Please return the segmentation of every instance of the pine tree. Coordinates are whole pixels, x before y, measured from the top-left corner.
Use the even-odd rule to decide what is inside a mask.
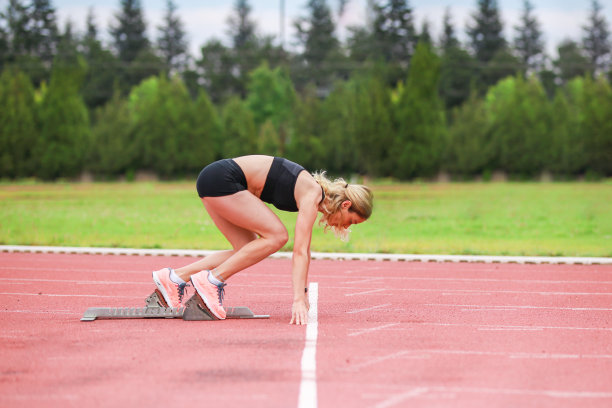
[[[33,149],[38,139],[38,133],[36,117],[36,107],[34,99],[34,89],[30,80],[23,72],[14,67],[6,67],[0,76],[0,126],[0,178],[11,178],[32,176],[36,163],[33,154]]]
[[[349,85],[353,93],[352,101],[346,101],[353,105],[351,122],[353,131],[352,138],[354,139],[360,165],[358,169],[353,169],[373,176],[391,176],[394,167],[391,158],[391,151],[394,140],[394,131],[392,117],[392,107],[390,95],[384,81],[375,74],[369,74],[351,80]]]
[[[252,114],[243,101],[236,97],[232,97],[223,108],[222,118],[223,128],[223,155],[226,157],[234,157],[253,153],[257,148],[257,133],[255,123]]]
[[[308,17],[298,19],[295,23],[299,43],[305,48],[301,56],[305,64],[302,75],[312,80],[319,88],[328,89],[333,81],[335,72],[334,62],[337,60],[339,52],[339,42],[334,34],[335,30],[335,24],[332,18],[331,12],[325,0],[309,0],[307,6],[309,13]]]
[[[395,85],[397,81],[405,77],[413,53],[417,42],[417,37],[414,25],[413,10],[409,5],[407,0],[390,0],[381,5],[377,3],[373,5],[374,11],[373,32],[375,56],[390,64],[391,68],[391,72],[389,80],[389,84]]]
[[[392,150],[394,158],[393,162],[397,171],[396,176],[405,179],[423,176],[431,176],[439,170],[446,139],[445,131],[446,127],[443,105],[438,95],[439,77],[439,59],[425,43],[419,43],[415,52],[406,84],[395,110],[395,118],[397,125],[397,138]]]
[[[524,66],[527,72],[539,71],[544,63],[544,43],[542,37],[542,33],[539,22],[533,14],[533,6],[529,0],[524,0],[524,9],[521,18],[521,24],[514,27],[515,31],[514,43],[514,47],[519,55]]]
[[[460,45],[459,41],[456,35],[454,26],[452,22],[451,10],[450,7],[446,7],[445,12],[443,18],[443,29],[442,34],[440,40],[440,48],[444,51],[456,47]]]
[[[248,95],[246,103],[253,114],[254,119],[257,126],[261,126],[268,121],[274,126],[277,137],[280,143],[276,150],[281,153],[284,152],[292,115],[296,99],[295,90],[287,72],[279,67],[272,71],[265,62],[252,73],[248,88]]]
[[[233,73],[233,69],[235,62],[234,57],[230,49],[225,46],[218,39],[211,39],[201,47],[201,57],[195,61],[198,69],[202,74],[203,85],[207,93],[215,104],[225,103],[232,95],[239,94],[240,85]]]
[[[472,15],[473,20],[472,24],[468,26],[466,31],[469,37],[471,47],[478,61],[482,63],[487,63],[492,60],[496,53],[506,45],[506,41],[503,37],[503,25],[500,16],[499,8],[496,0],[478,0],[478,11]]]
[[[48,79],[53,57],[57,48],[58,34],[55,11],[48,0],[38,0],[27,3],[21,0],[9,0],[4,19],[6,23],[5,36],[6,50],[5,61],[18,64],[23,71],[30,77],[35,87],[43,81]]]
[[[30,21],[28,33],[31,43],[28,48],[45,63],[50,64],[53,60],[57,50],[58,36],[57,19],[54,7],[52,5],[50,0],[33,0],[30,6]]]
[[[165,63],[167,72],[180,71],[186,66],[188,57],[187,51],[188,45],[186,38],[186,34],[182,22],[176,13],[177,7],[173,0],[166,0],[166,10],[163,21],[163,25],[158,26],[157,48],[160,52]]]
[[[50,84],[45,93],[39,108],[40,126],[40,141],[36,144],[35,155],[38,159],[37,175],[44,179],[54,179],[60,177],[72,177],[82,171],[89,147],[90,137],[90,126],[88,112],[80,94],[80,89],[86,70],[85,62],[78,56],[75,61],[68,61],[57,58],[54,62]]]
[[[199,136],[197,144],[200,148],[193,150],[193,164],[188,167],[193,168],[201,167],[214,161],[223,158],[223,154],[222,150],[223,144],[223,140],[222,125],[217,110],[204,90],[201,89],[195,102],[195,123],[194,128]]]
[[[256,35],[256,27],[255,23],[251,18],[251,8],[247,0],[236,0],[233,11],[235,13],[228,18],[228,34],[232,41],[232,57],[234,65],[231,71],[234,73],[237,87],[236,91],[241,97],[245,97],[248,81],[248,76],[251,71],[256,68],[259,63],[257,53],[258,43]]]
[[[256,26],[250,15],[252,10],[248,0],[235,0],[234,9],[235,14],[230,16],[228,19],[228,34],[231,38],[234,49],[241,51],[247,50],[255,45],[256,41]]]
[[[120,0],[121,10],[115,14],[116,23],[110,26],[109,32],[112,37],[115,50],[120,60],[125,63],[129,63],[135,60],[140,53],[149,46],[149,42],[146,36],[146,25],[143,14],[143,10],[139,0]]]
[[[602,13],[602,7],[597,0],[592,0],[592,7],[588,25],[583,27],[583,47],[587,54],[590,60],[591,68],[591,73],[601,73],[606,71],[610,65],[611,48],[610,37],[610,32],[608,27],[608,23]]]
[[[546,164],[550,162],[550,141],[551,116],[550,107],[547,96],[537,79],[533,78],[526,80],[520,75],[506,78],[490,89],[487,95],[487,107],[491,120],[492,141],[496,149],[498,168],[519,176],[533,176],[546,169]]]
[[[110,177],[122,175],[134,171],[134,162],[136,155],[136,146],[134,142],[134,125],[128,103],[117,90],[107,104],[96,108],[92,128],[92,136],[91,145],[87,157],[86,169],[96,175]]]
[[[317,97],[316,90],[312,84],[304,89],[295,106],[294,115],[295,120],[293,130],[288,142],[286,156],[291,160],[299,163],[307,168],[312,170],[325,168],[334,171],[337,167],[332,164],[332,160],[328,160],[328,154],[336,145],[329,140],[323,141],[324,128],[326,123],[323,118],[325,111],[323,107],[323,102]],[[333,98],[336,88],[329,97],[328,100]]]
[[[551,152],[551,160],[548,167],[553,174],[568,176],[576,176],[585,169],[587,161],[584,146],[584,140],[581,136],[580,131],[580,118],[578,106],[574,103],[577,100],[573,97],[569,99],[566,95],[566,90],[562,88],[558,88],[552,103],[552,117],[550,133],[551,137],[551,144],[549,148]],[[568,88],[570,92],[573,87],[571,84]]]
[[[476,61],[461,45],[455,34],[455,29],[452,23],[450,8],[447,8],[443,19],[443,33],[440,39],[441,58],[440,67],[440,81],[439,92],[442,99],[448,109],[461,105],[470,95],[471,89],[474,84],[474,78],[478,71],[476,68]]]
[[[594,79],[588,75],[584,82],[584,88],[583,103],[581,111],[583,119],[581,130],[585,145],[585,150],[588,160],[588,166],[591,171],[599,175],[606,176],[612,176],[612,88],[606,79],[602,76]]]
[[[309,154],[317,164],[320,159],[324,163],[313,168],[323,168],[335,174],[348,174],[356,172],[360,168],[359,157],[355,135],[357,125],[354,121],[355,115],[355,92],[350,83],[344,82],[337,82],[331,94],[322,102],[318,115],[310,118],[314,122],[307,125],[312,135],[316,136],[315,143],[309,143],[305,145],[313,150]],[[320,141],[320,145],[314,144]]]
[[[558,58],[553,62],[559,73],[559,77],[563,83],[568,83],[571,79],[585,75],[589,70],[590,65],[588,59],[584,56],[580,47],[576,42],[569,40],[564,40],[558,47]]]
[[[88,69],[82,90],[83,98],[88,108],[93,109],[105,105],[113,96],[114,91],[117,86],[116,79],[119,73],[117,58],[108,50],[104,48],[98,37],[98,30],[94,18],[94,11],[90,8],[88,12],[86,23],[86,32],[81,45],[81,49],[86,62],[88,66]]]

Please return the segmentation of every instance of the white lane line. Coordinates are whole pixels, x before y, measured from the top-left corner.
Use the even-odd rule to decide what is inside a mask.
[[[367,308],[354,310],[347,312],[347,314],[353,314],[362,312],[367,311],[375,310],[377,309],[387,307],[392,305],[389,303],[386,304],[380,305]]]
[[[59,297],[75,297],[98,298],[114,298],[135,299],[142,299],[142,297],[130,296],[102,295],[86,294],[59,294],[37,293],[20,293],[0,292],[0,295],[26,296],[36,296]]]
[[[399,323],[390,323],[392,324],[388,324],[358,331],[348,334],[348,336],[357,336],[363,334],[372,332],[385,329],[391,327],[399,325]]]
[[[300,387],[298,408],[317,408],[317,402],[316,364],[316,348],[318,332],[318,283],[312,281],[309,285],[309,297],[310,309],[308,315],[308,322],[306,330],[306,338],[301,363],[302,378]]]
[[[368,294],[381,292],[387,290],[383,288],[379,289],[378,289],[366,291],[362,292],[345,294],[345,296],[355,296]]]
[[[510,310],[525,309],[529,310],[533,309],[538,310],[542,309],[547,310],[557,310],[580,311],[612,311],[612,308],[600,308],[578,307],[566,307],[544,306],[518,305],[497,305],[499,306],[490,305],[457,304],[456,304],[429,303],[422,306],[434,306],[447,307],[462,308],[462,311],[469,310],[481,310],[485,311],[502,310]]]
[[[312,259],[329,260],[391,261],[446,262],[510,263],[522,264],[526,263],[541,264],[612,264],[612,258],[600,257],[555,257],[533,256],[528,257],[516,256],[494,256],[460,255],[375,254],[363,253],[333,253],[311,252]],[[173,249],[169,250],[153,249],[86,247],[24,246],[16,245],[0,245],[0,252],[20,252],[74,254],[100,254],[154,256],[186,256],[203,257],[219,251],[189,250]],[[283,259],[291,259],[292,252],[277,252],[270,258]]]
[[[377,408],[387,408],[395,406],[408,399],[416,397],[426,393],[430,390],[425,387],[421,387],[410,390],[404,393],[396,394],[374,406]]]
[[[57,283],[68,283],[82,285],[143,285],[147,285],[151,286],[151,282],[144,282],[122,281],[98,281],[76,280],[49,279],[38,279],[28,278],[24,279],[12,278],[0,278],[0,282],[9,284],[22,283],[46,282]]]
[[[362,278],[359,280],[349,282],[345,282],[345,284],[358,284],[367,283],[384,279],[385,278],[379,277],[370,277],[368,278]]]

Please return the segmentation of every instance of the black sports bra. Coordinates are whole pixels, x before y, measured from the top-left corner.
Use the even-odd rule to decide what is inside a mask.
[[[305,168],[298,164],[280,157],[274,157],[273,161],[266,179],[266,181],[260,197],[262,201],[272,204],[280,210],[292,212],[297,212],[298,208],[295,198],[295,187],[298,176]],[[323,197],[321,201],[325,198],[325,192],[321,186]]]

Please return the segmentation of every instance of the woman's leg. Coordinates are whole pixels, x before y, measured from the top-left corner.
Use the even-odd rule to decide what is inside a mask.
[[[288,232],[278,217],[258,198],[248,191],[242,191],[229,196],[217,197],[206,197],[202,199],[203,203],[219,229],[234,247],[234,251],[215,268],[215,275],[225,281],[234,274],[262,260],[283,247],[288,239]],[[221,259],[220,255],[217,260]]]
[[[228,239],[234,250],[220,251],[215,253],[186,266],[176,269],[175,272],[182,280],[188,281],[190,276],[203,270],[210,270],[217,267],[235,253],[239,249],[251,241],[257,239],[257,235],[253,232],[237,226],[229,222],[217,214],[211,209],[207,208],[209,215],[217,227],[224,235]]]

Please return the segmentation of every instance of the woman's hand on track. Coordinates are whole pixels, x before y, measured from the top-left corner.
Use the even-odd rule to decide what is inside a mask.
[[[309,305],[307,299],[299,299],[294,301],[292,307],[292,316],[291,320],[289,324],[303,325],[308,323],[308,315]]]

